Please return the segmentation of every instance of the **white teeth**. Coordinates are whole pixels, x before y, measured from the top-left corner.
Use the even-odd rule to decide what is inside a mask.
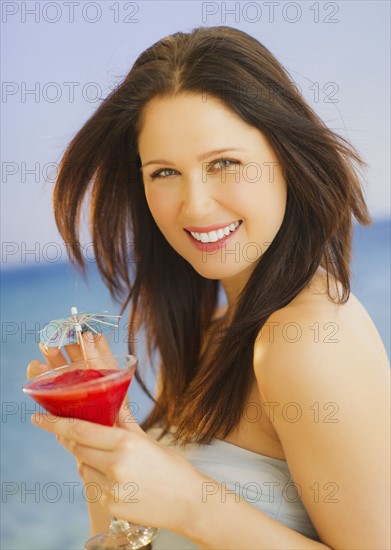
[[[193,237],[197,240],[203,242],[201,243],[215,242],[223,238],[233,232],[240,224],[239,220],[227,226],[217,230],[206,233],[190,232]]]

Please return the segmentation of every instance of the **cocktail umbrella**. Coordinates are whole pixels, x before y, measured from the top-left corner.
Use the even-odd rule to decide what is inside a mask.
[[[114,315],[79,312],[76,307],[71,307],[71,316],[61,319],[52,320],[39,331],[40,335],[40,341],[44,344],[45,350],[49,347],[60,347],[76,343],[80,344],[83,356],[85,361],[87,360],[82,333],[89,331],[95,334],[102,334],[102,332],[117,327],[121,316]]]

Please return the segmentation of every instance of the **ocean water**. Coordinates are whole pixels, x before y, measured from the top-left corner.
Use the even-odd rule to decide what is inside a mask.
[[[59,316],[66,316],[71,306],[77,306],[80,311],[105,311],[115,314],[119,312],[119,305],[112,302],[95,269],[91,267],[88,286],[67,264],[45,264],[1,271],[1,315],[2,337],[1,360],[1,399],[2,403],[1,436],[1,534],[0,548],[4,550],[65,550],[82,549],[84,540],[89,536],[86,500],[98,498],[96,492],[84,493],[73,457],[58,444],[53,436],[31,425],[30,414],[41,409],[22,393],[21,386],[25,380],[27,364],[34,358],[40,358],[37,332],[47,322]],[[390,220],[383,220],[368,228],[356,227],[355,231],[352,270],[352,291],[361,301],[376,324],[390,358]],[[134,380],[129,394],[136,420],[142,420],[151,405]],[[111,347],[115,353],[127,353],[126,319],[122,319],[118,328],[111,336]],[[142,333],[138,333],[138,355],[150,389],[154,384],[154,377],[145,359]]]

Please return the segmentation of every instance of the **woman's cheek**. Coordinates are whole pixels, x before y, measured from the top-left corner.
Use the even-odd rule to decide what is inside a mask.
[[[153,217],[160,229],[170,225],[174,220],[173,216],[175,215],[175,197],[170,196],[170,193],[165,192],[162,190],[155,189],[153,190],[146,191],[146,198],[148,206]]]

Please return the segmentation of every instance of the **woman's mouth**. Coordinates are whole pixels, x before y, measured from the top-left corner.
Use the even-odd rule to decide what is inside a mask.
[[[199,250],[205,252],[212,252],[217,250],[226,244],[226,243],[238,230],[242,223],[242,220],[238,220],[226,226],[207,232],[202,232],[192,231],[185,229],[186,232],[193,245]]]
[[[212,243],[220,241],[224,239],[232,233],[239,227],[243,220],[238,220],[226,226],[213,231],[205,232],[195,232],[186,230],[195,240],[201,243]]]

